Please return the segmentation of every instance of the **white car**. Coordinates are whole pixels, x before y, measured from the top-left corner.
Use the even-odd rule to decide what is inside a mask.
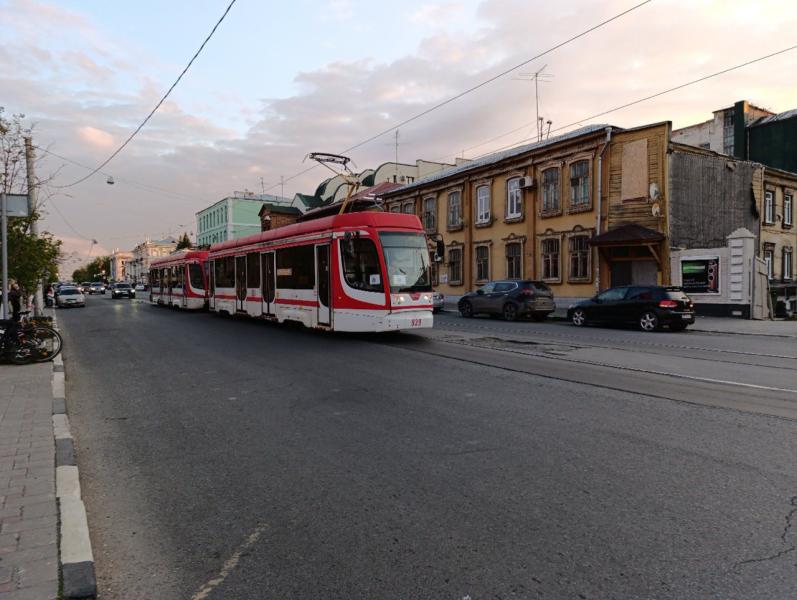
[[[56,301],[56,306],[61,308],[72,307],[85,307],[85,296],[79,287],[68,287],[64,286],[60,288]]]
[[[136,292],[141,292],[146,291],[146,286],[142,283],[137,283],[134,288]]]
[[[433,300],[432,305],[433,303],[433,312],[436,313],[441,311],[444,307],[444,303],[445,299],[444,294],[440,293],[441,292],[434,291],[432,296]]]

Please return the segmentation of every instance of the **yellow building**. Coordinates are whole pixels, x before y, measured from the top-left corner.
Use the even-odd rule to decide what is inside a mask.
[[[773,310],[780,313],[783,309],[797,313],[797,282],[794,277],[794,250],[797,245],[797,230],[795,226],[795,199],[797,195],[797,174],[761,166],[762,174],[761,178],[762,184],[755,193],[761,226],[760,233],[760,255],[766,264],[770,290],[772,294]]]
[[[657,256],[656,266],[661,272],[666,244],[660,242],[652,251],[647,243],[630,252],[614,245],[598,251],[591,240],[606,229],[607,221],[620,224],[624,214],[632,215],[640,202],[649,203],[649,186],[653,180],[664,189],[663,173],[669,124],[665,123],[627,132],[607,125],[592,125],[554,138],[487,156],[383,195],[386,210],[417,213],[431,238],[442,237],[446,250],[444,259],[433,264],[434,286],[447,295],[458,296],[492,279],[525,278],[546,281],[553,289],[558,305],[592,296],[599,287],[608,287],[612,268],[598,260],[603,253],[614,261],[627,260],[623,254],[642,260]],[[662,222],[649,223],[657,232],[666,231]],[[626,197],[640,188],[644,181],[645,195]]]

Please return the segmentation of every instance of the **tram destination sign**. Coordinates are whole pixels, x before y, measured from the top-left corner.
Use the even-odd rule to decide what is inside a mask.
[[[717,257],[706,258],[687,260],[683,260],[681,264],[682,286],[683,290],[688,293],[719,293],[719,273],[720,265],[718,256]]]

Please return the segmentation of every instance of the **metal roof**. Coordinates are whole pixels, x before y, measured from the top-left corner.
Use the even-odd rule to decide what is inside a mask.
[[[558,143],[601,131],[613,126],[605,124],[595,124],[586,126],[558,136],[542,141],[524,145],[505,150],[471,161],[460,166],[440,171],[401,188],[401,193],[421,187],[436,181],[449,178],[463,173],[499,162],[503,160],[517,156],[533,150],[541,149]],[[386,192],[386,196],[400,192],[396,190],[395,192]]]
[[[792,118],[797,117],[797,109],[793,109],[777,114],[759,119],[753,122],[750,126],[757,126],[774,122],[779,121],[786,120]]]

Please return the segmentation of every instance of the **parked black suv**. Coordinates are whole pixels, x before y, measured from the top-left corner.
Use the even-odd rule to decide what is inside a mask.
[[[674,331],[680,331],[695,322],[694,306],[692,301],[680,288],[657,286],[622,286],[608,289],[589,299],[570,306],[567,313],[568,319],[577,326],[595,323],[635,324],[644,331],[654,331],[665,325]]]
[[[512,321],[519,317],[528,316],[536,320],[542,320],[555,310],[553,293],[550,287],[541,282],[526,280],[503,280],[489,282],[475,291],[465,294],[458,302],[459,313],[464,317],[470,317],[479,314],[488,314],[501,315],[505,320]]]

